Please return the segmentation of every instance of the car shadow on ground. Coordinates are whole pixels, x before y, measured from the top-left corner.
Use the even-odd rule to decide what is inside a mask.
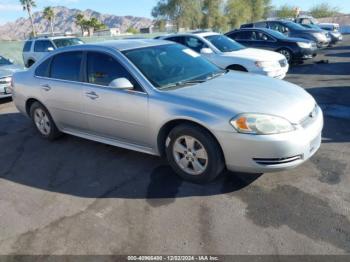
[[[345,58],[349,58],[350,56],[350,52],[345,52],[347,53],[333,53],[327,54],[324,56],[330,57],[334,57]]]
[[[206,185],[198,185],[185,182],[176,176],[166,162],[160,158],[114,147],[66,135],[54,142],[47,141],[39,137],[28,119],[18,113],[0,115],[0,160],[2,164],[0,171],[0,178],[8,181],[43,190],[87,198],[114,198],[137,199],[172,199],[167,201],[176,201],[173,199],[197,196],[209,196],[229,193],[243,189],[259,178],[261,174],[241,174],[227,172],[214,182]]]
[[[12,98],[10,97],[6,98],[4,98],[0,99],[0,105],[3,104],[9,103],[12,102]]]
[[[288,74],[293,75],[297,74],[328,75],[349,75],[350,73],[350,63],[346,62],[335,62],[329,61],[329,63],[309,63],[296,66],[291,68]]]
[[[325,123],[323,133],[323,143],[339,143],[350,142],[350,86],[337,86],[335,87],[322,87],[312,88],[306,89],[315,99],[322,109],[325,117]]]

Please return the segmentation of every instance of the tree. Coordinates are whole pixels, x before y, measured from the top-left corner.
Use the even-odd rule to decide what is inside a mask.
[[[32,30],[32,34],[35,38],[36,35],[36,32],[34,24],[34,22],[32,14],[32,8],[37,6],[34,0],[20,0],[20,2],[22,6],[24,11],[27,11],[31,22]]]
[[[54,35],[54,26],[53,26],[55,15],[54,10],[50,7],[46,7],[43,12],[44,18],[48,20],[50,25],[51,30],[51,34]]]
[[[85,18],[83,14],[80,13],[75,16],[76,23],[81,29],[82,35],[84,35],[84,32],[86,28],[85,27],[86,22]]]
[[[140,31],[135,28],[131,26],[127,29],[127,31],[125,32],[132,34],[138,34],[139,32]]]
[[[202,5],[202,9],[203,15],[202,22],[201,24],[202,28],[210,28],[214,30],[214,31],[225,30],[227,26],[227,22],[226,18],[223,13],[223,4],[224,6],[223,0],[204,0]]]
[[[228,23],[232,28],[236,28],[240,26],[241,24],[246,22],[250,20],[252,15],[251,14],[251,9],[250,5],[248,5],[246,0],[227,0],[225,11],[226,16],[228,19]]]
[[[182,27],[188,27],[192,29],[197,28],[200,26],[201,19],[202,15],[201,8],[201,0],[159,0],[157,4],[152,11],[152,16],[157,20],[170,20],[176,25],[177,31]]]
[[[291,6],[287,4],[281,6],[276,12],[277,17],[282,18],[288,18],[295,17],[296,15],[296,11],[295,7]]]
[[[271,0],[264,0],[264,13],[262,18],[265,19],[267,19],[270,15],[274,9],[274,7],[271,3]]]
[[[251,14],[250,21],[252,22],[257,21],[262,19],[265,11],[265,1],[263,0],[248,0],[247,2],[249,3],[251,10]]]
[[[339,11],[339,8],[330,6],[328,3],[322,3],[312,7],[310,10],[311,15],[316,18],[332,17],[333,16]]]

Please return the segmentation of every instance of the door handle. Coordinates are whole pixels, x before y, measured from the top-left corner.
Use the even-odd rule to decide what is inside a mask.
[[[50,91],[51,90],[51,86],[47,84],[45,84],[41,85],[41,86],[44,91]]]
[[[88,92],[87,91],[86,96],[93,100],[95,100],[99,98],[99,97],[96,93],[92,91],[93,92]]]

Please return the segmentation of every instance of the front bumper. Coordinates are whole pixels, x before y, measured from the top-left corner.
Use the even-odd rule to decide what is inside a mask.
[[[318,52],[317,48],[300,48],[300,51],[294,54],[294,59],[297,60],[304,60],[311,59],[317,56]]]
[[[9,85],[0,84],[0,98],[2,98],[11,97],[12,95],[11,90]]]
[[[328,41],[318,42],[317,43],[317,47],[321,49],[323,48],[327,48],[330,44],[330,40],[326,40]]]
[[[285,78],[287,73],[289,69],[289,64],[288,64],[283,67],[278,67],[280,68],[266,70],[262,69],[258,69],[254,72],[253,73],[264,75],[270,77],[279,79],[283,79]]]
[[[250,135],[231,132],[218,132],[216,135],[222,148],[225,158],[227,169],[233,171],[251,173],[255,173],[276,172],[297,167],[306,161],[315,154],[321,145],[321,134],[323,127],[323,114],[319,107],[317,116],[309,126],[305,127],[298,125],[297,130],[293,132],[282,134],[261,136],[263,135]]]

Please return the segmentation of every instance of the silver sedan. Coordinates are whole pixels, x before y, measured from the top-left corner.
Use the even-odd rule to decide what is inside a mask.
[[[323,123],[323,114],[313,98],[301,88],[283,81],[247,73],[224,71],[184,46],[160,40],[121,40],[96,44],[76,46],[58,50],[37,63],[28,71],[15,74],[13,83],[14,101],[18,109],[33,120],[34,125],[43,137],[52,140],[65,133],[104,143],[159,156],[165,155],[176,173],[187,180],[198,183],[204,183],[212,180],[225,170],[258,173],[278,171],[296,167],[310,158],[320,148]]]

